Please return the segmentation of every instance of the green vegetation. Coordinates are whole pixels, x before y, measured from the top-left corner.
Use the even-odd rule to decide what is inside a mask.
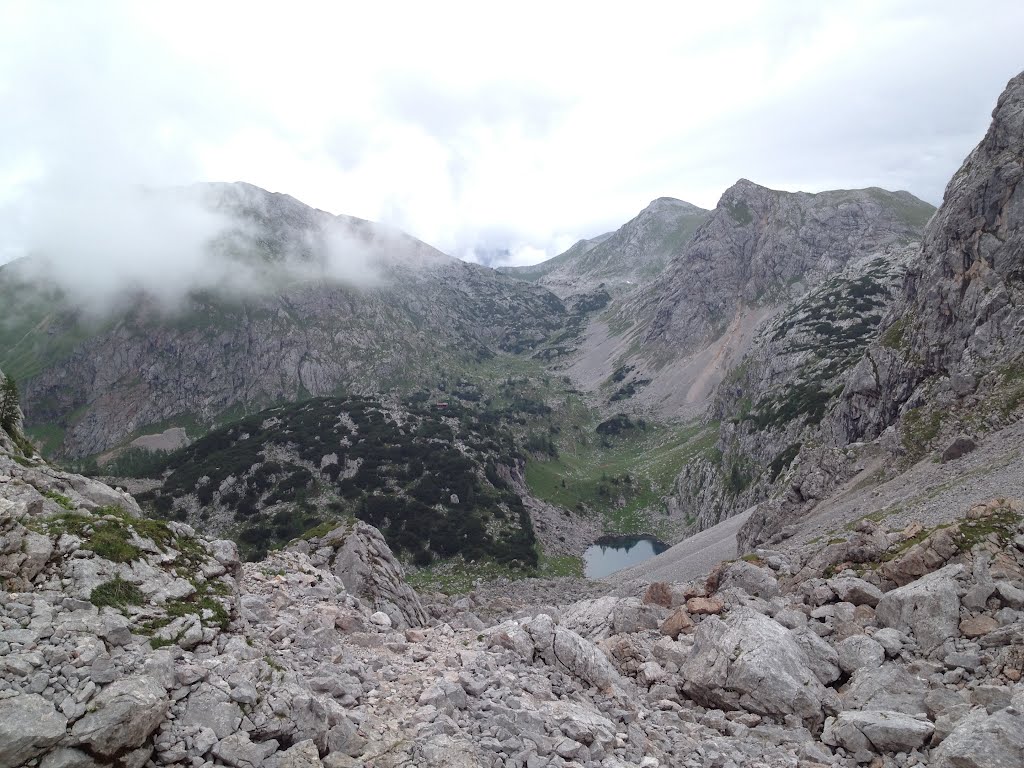
[[[76,507],[68,497],[55,491],[44,491],[43,495],[55,502],[66,510],[70,511],[74,511]]]
[[[741,201],[741,202],[726,204],[725,207],[731,217],[737,222],[742,225],[749,225],[753,220],[753,215],[746,203]]]
[[[509,383],[507,399],[482,403],[482,392],[468,381],[442,383],[447,394],[443,408],[418,394],[400,407],[364,397],[324,398],[269,409],[212,432],[149,468],[150,473],[168,473],[161,488],[139,497],[165,518],[183,515],[183,498],[194,495],[202,507],[231,510],[236,522],[235,537],[247,558],[258,559],[270,548],[315,530],[328,530],[354,516],[380,528],[394,551],[422,564],[460,554],[471,560],[486,558],[533,567],[536,563],[535,534],[522,502],[503,479],[522,458],[509,425],[525,428],[548,417],[552,409],[525,389]],[[549,433],[530,430],[524,440],[528,448],[550,455],[557,451]]]
[[[880,338],[880,344],[885,347],[896,350],[901,350],[905,348],[906,342],[905,336],[907,328],[908,322],[906,317],[902,317],[887,328]]]
[[[542,499],[565,509],[568,515],[595,511],[603,516],[607,533],[656,533],[660,527],[661,499],[671,491],[676,477],[686,463],[699,456],[708,457],[717,440],[718,423],[705,426],[692,424],[682,428],[672,428],[649,425],[643,430],[619,430],[613,438],[605,436],[596,440],[583,430],[562,430],[559,459],[551,461],[530,460],[527,465],[526,479],[532,493]]]
[[[172,545],[183,545],[187,542],[177,540],[164,522],[145,518],[137,518],[116,507],[103,507],[91,514],[70,511],[51,516],[40,523],[41,530],[51,535],[71,534],[83,540],[82,548],[113,562],[121,563],[134,561],[142,556],[142,550],[132,543],[133,536],[152,540],[158,547],[165,548]]]
[[[802,447],[802,443],[793,443],[776,456],[769,465],[769,482],[774,483],[781,473],[790,467]]]
[[[144,601],[144,597],[138,587],[122,579],[118,576],[94,588],[90,594],[90,600],[97,608],[108,607],[113,607],[123,611],[128,605],[141,605]]]
[[[548,557],[541,556],[536,567],[523,568],[490,560],[468,562],[461,558],[439,561],[426,567],[407,572],[407,580],[416,590],[441,592],[448,595],[461,594],[471,591],[478,580],[491,581],[501,578],[516,579],[525,577],[544,578],[555,578],[568,576],[583,578],[583,560],[572,556]]]
[[[1002,547],[1007,545],[1016,535],[1017,527],[1021,520],[1021,516],[1015,513],[1008,505],[1004,505],[985,516],[975,519],[968,519],[960,523],[959,527],[954,539],[959,551],[963,552],[968,551],[974,546],[991,538]]]

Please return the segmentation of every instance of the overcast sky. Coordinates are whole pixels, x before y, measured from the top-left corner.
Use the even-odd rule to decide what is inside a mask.
[[[774,188],[811,191],[875,185],[910,191],[937,205],[947,180],[985,131],[994,102],[1008,79],[1024,67],[1024,4],[1020,0],[876,2],[583,3],[236,3],[0,2],[0,262],[32,246],[26,225],[44,197],[70,207],[102,190],[125,186],[244,180],[330,211],[389,222],[455,256],[470,257],[474,250],[509,249],[516,264],[553,256],[576,240],[618,227],[657,196],[675,196],[708,208],[740,176]]]

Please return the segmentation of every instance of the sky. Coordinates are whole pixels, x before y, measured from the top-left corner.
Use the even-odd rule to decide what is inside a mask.
[[[940,0],[615,3],[410,3],[58,2],[0,2],[0,263],[44,246],[71,221],[92,223],[74,237],[98,240],[79,259],[95,258],[124,212],[95,201],[120,199],[128,188],[183,185],[199,181],[246,181],[326,210],[389,223],[459,258],[526,265],[556,255],[577,240],[617,228],[658,196],[677,197],[708,208],[741,176],[772,188],[804,191],[871,186],[904,189],[938,205],[946,182],[984,133],[999,91],[1023,66],[1024,2],[987,0],[983,14],[973,4]]]

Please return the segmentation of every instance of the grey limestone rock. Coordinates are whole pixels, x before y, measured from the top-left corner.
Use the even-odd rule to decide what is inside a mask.
[[[700,623],[694,635],[693,649],[681,672],[687,694],[708,706],[730,709],[742,708],[759,714],[776,716],[795,715],[809,725],[819,724],[838,703],[834,693],[825,688],[812,670],[807,654],[789,630],[771,619],[746,608],[733,609],[725,620],[709,617]]]
[[[880,624],[887,627],[910,628],[924,652],[929,652],[942,644],[948,639],[958,636],[960,600],[954,577],[962,571],[962,566],[957,565],[944,568],[885,594],[876,609],[876,616]]]
[[[877,753],[894,752],[908,752],[923,747],[934,730],[934,725],[925,719],[919,719],[899,712],[879,711],[845,711],[826,722],[821,741],[834,746],[841,746],[851,752],[866,750]]]
[[[43,753],[64,738],[67,720],[64,716],[57,712],[50,702],[37,694],[26,694],[0,700],[0,768],[14,768]]]
[[[334,551],[330,558],[330,570],[340,578],[349,592],[368,601],[373,608],[387,614],[394,626],[400,629],[422,626],[427,623],[427,617],[417,593],[405,582],[402,566],[394,556],[381,533],[376,528],[358,520],[353,527],[341,526],[313,543],[319,546],[330,546]]]
[[[76,722],[72,730],[72,736],[77,744],[87,744],[91,750],[101,755],[112,757],[127,749],[141,746],[162,721],[170,703],[163,686],[149,676],[136,676],[116,681],[102,690],[90,703],[88,714]]]
[[[1005,768],[1024,764],[1024,698],[1019,693],[1011,706],[989,715],[981,708],[975,710],[962,719],[932,754],[930,764],[936,768]]]

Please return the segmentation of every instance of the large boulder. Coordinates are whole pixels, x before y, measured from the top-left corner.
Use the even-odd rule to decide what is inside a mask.
[[[792,632],[773,620],[748,608],[736,608],[724,621],[711,616],[700,623],[694,635],[694,645],[681,671],[686,692],[692,698],[704,705],[729,710],[744,709],[765,716],[797,715],[809,726],[818,726],[827,714],[835,710],[838,704],[836,695],[824,686],[815,674],[807,654]]]
[[[885,594],[876,607],[876,618],[880,625],[903,630],[909,628],[913,633],[922,651],[927,654],[949,639],[958,636],[960,600],[955,577],[964,568],[959,565],[951,565]]]
[[[516,651],[529,662],[539,661],[569,674],[592,686],[602,689],[621,688],[623,682],[621,677],[604,654],[595,644],[569,629],[555,625],[551,617],[546,614],[541,614],[522,623],[510,622],[496,627],[491,633],[491,643]]]
[[[895,558],[883,564],[880,570],[883,576],[901,586],[908,584],[923,576],[936,571],[947,563],[959,550],[956,537],[957,528],[940,528]]]
[[[0,700],[0,768],[14,768],[37,756],[41,755],[65,736],[67,721],[65,717],[57,712],[50,702],[36,694],[26,694]]]
[[[930,765],[934,768],[1013,768],[1024,765],[1024,693],[1018,693],[1010,706],[990,715],[982,708],[976,709],[959,722],[938,748],[932,752]]]
[[[882,591],[876,586],[862,579],[852,576],[840,576],[828,580],[827,584],[841,602],[849,602],[856,606],[863,605],[875,607],[883,596]]]
[[[895,711],[914,716],[923,716],[928,712],[925,700],[929,690],[928,681],[913,674],[903,667],[892,663],[885,663],[881,667],[873,668],[869,666],[861,667],[853,673],[850,681],[840,694],[845,709]]]
[[[90,702],[87,714],[76,722],[72,730],[72,736],[76,743],[89,745],[90,751],[105,757],[113,757],[126,750],[141,746],[163,720],[170,704],[163,686],[150,676],[137,676],[119,680],[106,687]]]
[[[423,626],[427,623],[427,615],[416,592],[406,583],[402,566],[395,557],[378,529],[359,520],[353,527],[342,526],[330,532],[320,539],[314,539],[307,543],[310,550],[327,549],[331,552],[328,558],[331,572],[340,578],[349,592],[365,600],[376,610],[386,613],[398,629]]]
[[[722,590],[729,588],[739,588],[751,595],[768,599],[778,595],[780,590],[777,579],[771,570],[765,567],[760,567],[744,560],[738,560],[724,566],[718,575],[717,582],[717,589]]]
[[[845,711],[827,720],[821,737],[823,742],[832,746],[842,747],[851,752],[866,750],[874,752],[908,752],[922,747],[934,731],[934,726],[928,720],[915,718],[900,712],[878,711]]]

